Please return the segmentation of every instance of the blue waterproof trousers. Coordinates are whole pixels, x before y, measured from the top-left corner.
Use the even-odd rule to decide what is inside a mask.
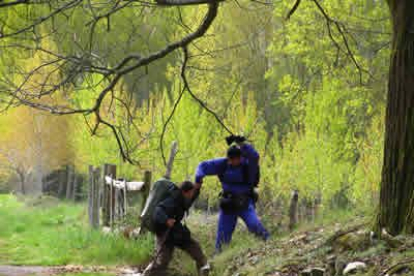
[[[237,223],[238,217],[242,219],[246,225],[249,231],[264,240],[267,240],[270,236],[269,234],[262,224],[257,215],[253,201],[249,203],[248,208],[242,211],[229,213],[221,211],[220,209],[218,227],[216,239],[216,251],[219,252],[221,251],[222,244],[226,244],[230,243],[231,239]]]

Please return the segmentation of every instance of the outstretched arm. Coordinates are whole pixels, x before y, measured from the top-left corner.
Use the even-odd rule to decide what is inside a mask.
[[[216,158],[218,159],[214,159],[201,162],[198,166],[196,170],[195,183],[197,191],[196,192],[191,204],[199,197],[201,187],[203,180],[205,176],[216,175],[220,174],[224,169],[226,165],[227,159],[225,158]]]
[[[203,181],[204,176],[217,175],[221,173],[228,159],[224,158],[218,158],[216,159],[208,160],[200,163],[197,168],[196,171],[195,182],[200,185]]]

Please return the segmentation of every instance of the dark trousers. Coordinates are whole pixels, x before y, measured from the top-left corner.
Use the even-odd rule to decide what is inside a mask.
[[[148,266],[143,272],[143,276],[162,276],[167,275],[166,271],[169,264],[172,259],[175,247],[173,245],[165,244],[165,237],[157,235],[156,240],[156,257]],[[191,238],[185,245],[180,248],[192,257],[196,263],[199,272],[200,268],[207,264],[207,259],[202,250],[198,242]]]

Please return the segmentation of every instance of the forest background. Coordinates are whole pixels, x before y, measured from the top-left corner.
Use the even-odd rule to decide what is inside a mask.
[[[82,58],[87,49],[104,66],[116,64],[128,52],[138,52],[144,56],[192,32],[203,18],[207,8],[200,6],[159,9],[150,5],[121,10],[94,25],[94,36],[91,42],[87,19],[91,10],[77,6],[70,10],[70,16],[59,14],[33,32],[18,34],[23,38],[31,37],[30,48],[7,37],[0,40],[1,107],[0,124],[0,190],[7,192],[39,193],[48,190],[48,177],[63,167],[72,166],[81,181],[81,191],[87,192],[87,165],[118,164],[118,176],[130,179],[141,179],[144,170],[151,170],[156,179],[165,172],[164,160],[172,141],[179,142],[179,151],[174,165],[173,180],[191,179],[198,163],[203,160],[225,155],[227,128],[233,133],[246,135],[261,154],[261,197],[264,204],[286,205],[293,190],[299,190],[302,201],[321,203],[322,209],[337,207],[371,209],[378,204],[384,141],[384,121],[391,38],[388,8],[384,0],[323,1],[323,6],[333,21],[329,21],[310,1],[305,1],[297,12],[287,21],[286,16],[292,5],[288,0],[266,3],[246,1],[225,2],[207,34],[190,45],[186,69],[189,91],[183,89],[185,84],[180,76],[183,63],[182,53],[176,52],[122,77],[111,91],[112,96],[103,100],[100,116],[116,128],[116,137],[110,127],[101,124],[95,129],[97,119],[94,114],[78,114],[59,116],[12,102],[7,91],[19,89],[30,96],[48,89],[41,85],[51,80],[64,83],[55,92],[36,101],[40,104],[71,105],[80,109],[89,107],[109,81],[93,71],[72,75],[66,65],[51,53],[64,52]],[[4,34],[20,28],[48,11],[44,6],[23,6],[0,10]],[[220,186],[215,178],[206,179],[201,199],[212,206],[216,203]],[[94,12],[105,14],[105,7],[96,5]],[[120,152],[117,137],[122,137],[124,152]],[[125,162],[125,152],[133,162]]]

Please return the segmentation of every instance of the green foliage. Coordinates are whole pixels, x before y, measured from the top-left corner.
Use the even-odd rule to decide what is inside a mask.
[[[376,200],[382,159],[383,119],[390,34],[390,24],[385,1],[349,1],[336,0],[322,3],[329,17],[338,22],[339,30],[333,22],[328,23],[312,1],[305,1],[289,21],[284,19],[291,6],[290,1],[283,1],[273,6],[260,5],[247,1],[224,3],[210,32],[190,47],[191,58],[186,73],[192,92],[212,110],[234,133],[247,135],[261,153],[263,199],[267,202],[281,200],[286,203],[292,189],[299,189],[302,198],[312,200],[316,197],[321,199],[324,206],[330,205],[339,194],[355,205],[372,205]],[[192,177],[198,163],[203,160],[223,156],[226,148],[224,138],[227,134],[211,114],[205,110],[185,91],[168,125],[161,142],[162,131],[184,86],[180,80],[181,54],[177,53],[126,76],[114,87],[112,94],[123,101],[111,101],[108,96],[103,102],[100,116],[121,129],[129,149],[135,149],[133,156],[140,164],[139,168],[123,163],[113,132],[101,124],[97,131],[91,136],[95,120],[94,115],[70,117],[70,136],[65,143],[74,153],[72,161],[80,172],[87,174],[87,165],[118,164],[118,177],[141,180],[145,169],[152,170],[154,178],[161,177],[165,171],[163,158],[168,156],[170,143],[175,140],[179,142],[179,152],[174,165],[173,180],[178,182]],[[75,8],[69,18],[60,14],[53,22],[46,22],[42,31],[46,33],[53,23],[61,27],[41,39],[44,46],[58,47],[60,52],[76,55],[80,49],[91,49],[104,66],[115,66],[128,53],[135,52],[146,55],[185,35],[204,15],[205,7],[192,7],[176,9],[147,8],[126,8],[107,19],[100,20],[97,24],[84,24],[92,16],[83,9]],[[73,87],[65,87],[65,100],[82,108],[90,108],[108,80],[97,75],[85,73],[74,81]],[[7,14],[5,32],[11,31],[8,26],[18,27],[36,16],[45,14],[48,10],[13,8]],[[208,178],[204,184],[202,198],[212,204],[216,202],[220,186],[216,178]],[[4,53],[10,58],[0,58],[0,70],[5,73],[12,64],[29,66],[19,59],[18,50],[7,48]],[[95,17],[106,13],[109,6],[95,6]],[[9,123],[1,127],[6,134],[14,125]],[[127,114],[124,103],[128,103],[132,114]],[[95,30],[92,42],[89,37],[92,26]],[[10,74],[10,78],[20,80],[19,74]],[[26,53],[32,58],[36,53]]]
[[[24,202],[19,201],[13,196],[3,194],[0,198],[0,218],[3,223],[0,232],[0,250],[1,262],[9,264],[44,265],[89,264],[134,264],[144,262],[148,259],[152,251],[153,241],[150,236],[145,236],[135,240],[127,240],[121,237],[106,235],[98,231],[90,230],[86,222],[86,213],[84,205],[77,205],[62,203],[47,208],[26,206]]]

